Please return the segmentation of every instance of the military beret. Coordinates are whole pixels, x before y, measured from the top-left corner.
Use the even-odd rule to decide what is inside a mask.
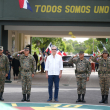
[[[104,53],[108,54],[108,52],[109,51],[105,50],[103,51],[103,55]]]
[[[29,50],[29,47],[25,47],[24,50]]]
[[[80,51],[79,54],[83,54],[84,52],[85,51]]]
[[[0,50],[3,50],[3,46],[0,46]]]

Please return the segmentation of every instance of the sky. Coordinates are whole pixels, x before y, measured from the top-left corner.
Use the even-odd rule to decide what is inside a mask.
[[[64,39],[68,40],[72,39],[71,40],[75,41],[75,40],[79,42],[85,42],[83,41],[90,39],[88,38],[72,38],[64,37]]]

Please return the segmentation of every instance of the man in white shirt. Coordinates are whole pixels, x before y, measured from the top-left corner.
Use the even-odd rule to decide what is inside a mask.
[[[59,85],[59,81],[62,76],[63,64],[62,57],[60,55],[56,54],[57,52],[57,47],[56,46],[52,46],[51,48],[52,54],[47,57],[45,69],[46,73],[46,78],[48,78],[48,85],[49,99],[48,98],[47,102],[51,102],[52,100],[52,95],[53,81],[55,86],[54,98],[55,102],[58,102],[58,97]]]

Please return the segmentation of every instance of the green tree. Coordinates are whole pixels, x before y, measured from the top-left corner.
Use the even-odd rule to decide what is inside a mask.
[[[67,51],[70,55],[71,51],[73,54],[74,50],[72,44],[68,43],[67,45],[66,43],[66,53]]]
[[[49,38],[41,37],[43,38],[39,37],[33,37],[32,39],[32,43],[34,46],[36,49],[37,47],[40,48],[42,51],[44,49],[45,50],[51,41],[52,45],[56,45],[60,51],[66,51],[66,45],[64,41],[62,41],[62,38]],[[34,44],[35,44],[36,45],[34,45]]]
[[[101,41],[102,43],[106,43],[106,38],[96,38],[97,41]]]
[[[57,46],[60,51],[66,51],[66,43],[61,39],[63,38],[58,38],[54,39],[54,40],[52,44],[56,46]]]
[[[79,42],[71,40],[69,40],[65,42],[67,46],[71,46],[69,47],[67,47],[67,52],[70,52],[70,48],[71,48],[71,52],[74,54],[79,53],[79,51],[85,51],[86,49],[86,47],[84,43],[83,42]]]
[[[33,53],[31,53],[33,56],[34,52],[36,52],[38,56],[39,52],[39,48],[37,47],[36,49],[35,46],[37,45],[33,44],[32,45],[32,51],[31,52]]]
[[[91,38],[85,41],[84,42],[85,45],[87,49],[86,48],[85,53],[92,54],[93,52],[93,38]],[[97,52],[97,47],[99,43],[100,45],[100,42],[95,39],[94,40],[94,52]]]
[[[110,43],[106,44],[105,45],[105,46],[108,52],[110,53]]]
[[[79,51],[85,51],[87,49],[84,43],[83,42],[81,43],[75,44],[74,47],[75,53],[74,51],[75,55],[77,53],[79,53]]]
[[[110,43],[108,38],[108,43],[106,38],[97,38],[97,40],[102,42],[104,44],[102,45],[103,44],[99,43],[98,46],[101,52],[104,50],[103,47],[103,45],[104,45],[109,53],[110,53]]]
[[[74,48],[76,44],[79,44],[78,41],[73,41],[72,44]]]

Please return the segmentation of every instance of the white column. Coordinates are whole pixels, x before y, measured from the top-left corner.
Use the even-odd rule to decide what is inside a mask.
[[[25,34],[21,33],[21,50],[25,49],[24,48],[24,35]]]
[[[10,30],[8,30],[8,48],[9,52],[13,53],[12,52],[12,31]]]
[[[24,46],[27,47],[25,46],[30,45],[30,35],[25,35],[24,38]]]
[[[15,31],[15,52],[19,51],[18,50],[18,42],[19,44],[18,40],[19,38],[18,37],[18,33],[19,32]]]
[[[19,33],[17,31],[17,51],[20,51],[19,46]]]

